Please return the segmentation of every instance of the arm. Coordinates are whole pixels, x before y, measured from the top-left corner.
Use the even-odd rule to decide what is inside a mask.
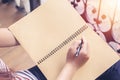
[[[67,54],[67,58],[66,63],[63,68],[63,69],[57,79],[58,80],[72,80],[72,78],[77,70],[86,63],[89,58],[88,49],[88,44],[84,38],[83,37],[83,42],[81,50],[79,54],[79,56],[75,56],[76,50],[78,46],[81,42],[81,40],[75,42],[69,49]]]
[[[19,44],[13,35],[8,29],[9,28],[0,28],[0,47],[7,47],[14,46]]]

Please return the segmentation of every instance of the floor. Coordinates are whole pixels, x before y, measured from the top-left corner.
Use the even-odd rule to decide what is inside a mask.
[[[27,69],[35,65],[35,64],[27,54],[24,49],[20,46],[16,46],[14,47],[0,48],[0,58],[2,58],[4,62],[8,65],[8,67],[12,68],[14,70],[20,70]],[[25,16],[25,12],[21,12],[16,10],[15,5],[14,3],[4,4],[0,3],[0,28],[3,28],[8,27],[20,19]]]

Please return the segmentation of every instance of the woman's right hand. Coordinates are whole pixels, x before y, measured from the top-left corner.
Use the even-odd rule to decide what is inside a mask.
[[[69,49],[67,55],[67,64],[71,65],[72,67],[77,69],[86,63],[89,58],[89,51],[88,44],[85,38],[83,36],[82,39],[75,42],[74,42],[70,48]],[[83,43],[80,51],[78,56],[75,55],[76,52],[78,47],[81,42],[81,40],[83,40]]]

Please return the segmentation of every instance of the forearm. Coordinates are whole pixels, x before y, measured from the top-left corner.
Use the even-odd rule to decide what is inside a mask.
[[[0,47],[5,47],[14,46],[19,44],[16,40],[13,35],[8,29],[9,28],[1,28],[0,31]]]
[[[72,80],[72,78],[76,71],[76,68],[74,68],[69,64],[65,64],[65,65],[58,77],[57,80]]]

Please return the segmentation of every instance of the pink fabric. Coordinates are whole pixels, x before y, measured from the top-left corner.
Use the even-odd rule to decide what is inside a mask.
[[[120,20],[116,15],[114,16],[114,14],[111,16],[113,16],[115,17],[110,18],[111,17],[107,14],[111,13],[115,13],[114,12],[115,7],[114,9],[113,7],[113,11],[109,11],[111,10],[109,6],[107,6],[104,8],[102,8],[104,4],[105,5],[106,4],[104,0],[69,0],[72,5],[83,18],[94,31],[105,41],[112,47],[115,51],[120,50]],[[118,21],[114,20],[116,19],[119,19]],[[106,11],[106,13],[104,12],[102,11]]]

